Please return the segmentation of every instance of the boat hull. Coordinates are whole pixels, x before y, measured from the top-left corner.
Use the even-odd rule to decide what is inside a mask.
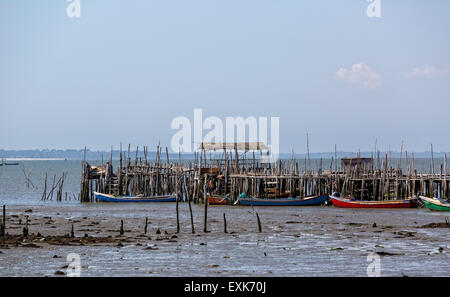
[[[411,199],[403,200],[378,201],[353,201],[349,199],[342,198],[333,196],[329,196],[334,206],[345,208],[410,208],[417,207],[417,202]]]
[[[313,206],[322,205],[328,198],[328,194],[317,196],[312,197],[300,198],[241,198],[239,200],[239,204],[243,205],[260,206]]]
[[[225,196],[216,196],[212,195],[214,196],[208,196],[208,204],[213,205],[224,205],[228,204],[229,200],[229,198]]]
[[[437,199],[433,198],[426,197],[420,196],[421,200],[424,204],[425,206],[431,210],[438,211],[450,211],[450,203],[441,201]]]
[[[142,197],[126,196],[116,197],[112,195],[94,192],[94,195],[97,200],[104,202],[176,202],[176,197],[175,197],[171,195],[155,196],[149,197]]]

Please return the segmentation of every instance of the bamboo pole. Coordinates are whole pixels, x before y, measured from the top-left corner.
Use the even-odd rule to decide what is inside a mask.
[[[256,215],[258,227],[258,232],[261,233],[262,231],[261,223],[260,218],[258,212],[256,212]]]
[[[5,235],[6,237],[6,207],[7,206],[3,205],[2,212],[2,223],[0,227],[0,236],[4,237]]]
[[[223,213],[224,227],[224,233],[228,233],[227,230],[227,224],[226,217],[225,213]]]

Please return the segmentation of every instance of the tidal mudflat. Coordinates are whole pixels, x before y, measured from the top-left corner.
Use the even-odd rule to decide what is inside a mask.
[[[43,276],[64,275],[68,264],[67,255],[71,253],[79,253],[81,262],[81,276],[367,276],[368,255],[374,253],[380,256],[381,276],[450,276],[450,244],[449,225],[444,222],[450,218],[449,214],[432,212],[426,209],[382,210],[341,209],[333,207],[271,207],[211,206],[208,210],[208,233],[203,233],[203,205],[193,205],[195,235],[191,231],[188,207],[186,203],[179,204],[181,231],[176,234],[176,219],[175,204],[118,204],[92,203],[88,204],[15,205],[7,206],[6,217],[6,237],[0,240],[0,276]],[[256,210],[261,218],[262,232],[258,233]],[[228,234],[223,231],[223,213],[226,214]],[[28,236],[22,235],[28,219]],[[145,219],[148,229],[145,234]]]

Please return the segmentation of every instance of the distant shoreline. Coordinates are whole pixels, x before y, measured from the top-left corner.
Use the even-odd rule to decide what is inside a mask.
[[[65,158],[5,158],[3,159],[7,162],[8,161],[61,161],[68,160]]]
[[[79,150],[70,149],[64,150],[10,150],[0,149],[0,158],[12,161],[30,161],[43,160],[47,161],[70,160],[108,160],[111,158],[118,161],[122,152],[122,157],[125,157],[129,151],[112,150],[114,151],[103,151]],[[293,157],[297,159],[340,159],[346,157],[371,157],[383,159],[387,157],[392,159],[401,158],[405,160],[413,158],[413,153],[404,151],[402,153],[395,151],[388,152],[384,151],[372,152],[359,152],[338,151],[334,152],[323,152],[297,153],[285,153],[281,152],[278,159],[292,159]],[[145,156],[141,149],[137,152],[134,150],[129,152],[131,156],[140,158],[150,160],[155,160],[157,156],[157,152],[149,151]],[[432,156],[431,151],[425,151],[421,152],[414,152],[414,159],[428,159]],[[196,160],[195,153],[191,152],[181,153],[182,160]],[[450,152],[433,152],[434,159],[443,158],[447,155],[450,156]],[[217,151],[213,152],[208,152],[215,158],[219,158],[223,157],[223,151]],[[253,154],[250,150],[246,155],[248,159],[255,157],[257,160],[260,156],[259,152]],[[178,160],[180,156],[178,153],[169,153],[169,160]],[[165,159],[167,155],[161,154],[160,158]],[[228,151],[228,153],[235,153]]]

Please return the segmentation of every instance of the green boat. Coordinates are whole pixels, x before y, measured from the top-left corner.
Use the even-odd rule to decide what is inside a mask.
[[[424,196],[420,196],[420,198],[426,207],[430,209],[430,210],[443,211],[450,211],[450,203],[442,199],[425,197]]]

